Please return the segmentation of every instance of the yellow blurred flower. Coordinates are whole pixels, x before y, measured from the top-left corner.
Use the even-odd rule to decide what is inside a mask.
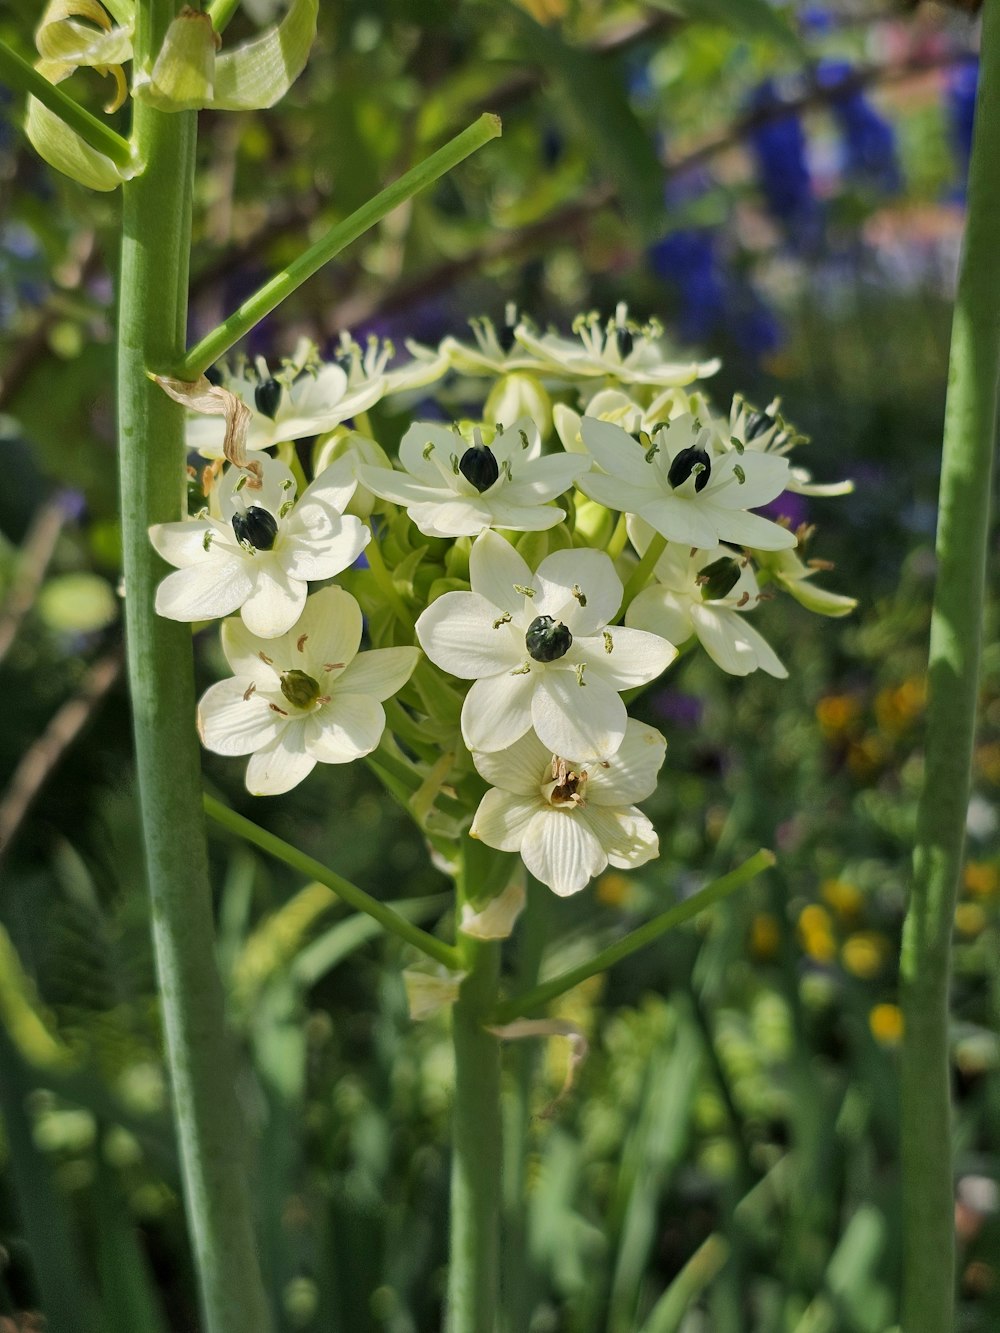
[[[990,782],[995,785],[1000,785],[1000,742],[991,742],[979,746],[975,752],[975,766],[977,771]]]
[[[884,935],[873,931],[860,931],[851,935],[842,946],[841,957],[843,965],[847,971],[864,980],[871,980],[881,971],[889,951],[889,941]]]
[[[855,777],[863,780],[869,778],[884,765],[888,754],[887,748],[881,737],[875,733],[869,733],[860,740],[852,742],[848,748],[847,763]]]
[[[955,913],[955,925],[959,932],[970,937],[980,934],[987,924],[986,913],[980,905],[975,903],[965,903],[957,905]]]
[[[877,1041],[886,1046],[896,1046],[902,1040],[904,1029],[903,1015],[898,1005],[888,1003],[882,1003],[873,1007],[869,1014],[869,1024],[872,1034]]]
[[[751,954],[757,961],[769,961],[777,956],[780,940],[780,927],[776,917],[769,913],[758,913],[752,918],[749,945]]]
[[[816,904],[812,904],[803,909],[800,915],[798,925],[800,939],[805,953],[815,961],[823,964],[830,963],[836,956],[837,948],[832,929],[832,920],[827,910]]]
[[[597,882],[596,891],[599,901],[606,905],[614,907],[620,907],[626,904],[632,896],[633,888],[631,881],[627,876],[614,872],[608,872],[600,877]]]
[[[860,714],[860,704],[853,695],[828,695],[818,701],[815,711],[818,723],[827,738],[832,738],[847,730]]]
[[[924,709],[926,700],[926,683],[924,677],[911,677],[897,687],[883,689],[877,696],[875,702],[875,716],[881,730],[893,735],[903,732]]]
[[[863,893],[853,884],[845,880],[829,879],[822,883],[820,891],[822,897],[840,917],[851,918],[859,916],[864,900]]]
[[[986,862],[970,862],[965,865],[963,877],[964,886],[969,893],[976,897],[989,897],[994,895],[1000,886],[1000,875],[996,865]]]

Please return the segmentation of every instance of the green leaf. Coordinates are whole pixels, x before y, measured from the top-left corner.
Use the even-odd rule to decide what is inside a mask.
[[[649,0],[649,4],[654,8],[677,14],[692,21],[722,26],[748,37],[764,39],[784,46],[801,59],[807,58],[807,50],[785,13],[765,0]]]
[[[590,144],[602,168],[618,187],[621,211],[645,239],[654,239],[665,228],[662,194],[663,169],[650,137],[629,105],[619,69],[607,59],[566,42],[556,30],[541,25],[521,10],[511,7],[509,11],[521,34],[525,56],[552,76],[552,90],[563,116],[583,143]]]
[[[54,168],[87,187],[100,191],[112,191],[136,173],[123,171],[107,156],[89,145],[58,116],[33,97],[29,97],[25,121],[25,133],[38,154]]]

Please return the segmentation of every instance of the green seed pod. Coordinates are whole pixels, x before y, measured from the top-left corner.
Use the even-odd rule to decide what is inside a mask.
[[[316,680],[301,670],[295,669],[281,673],[280,686],[283,696],[294,706],[301,709],[307,709],[316,701],[320,692],[320,686]]]
[[[739,563],[735,558],[723,556],[703,568],[698,575],[702,599],[706,601],[720,600],[728,595],[739,581],[741,572]]]
[[[491,449],[485,445],[476,445],[466,450],[459,461],[459,471],[480,493],[486,492],[499,478],[499,466]]]
[[[567,653],[573,642],[571,632],[562,622],[556,622],[552,616],[543,615],[537,617],[531,622],[525,635],[525,646],[530,656],[535,660],[541,662],[550,662],[560,659]]]
[[[269,511],[259,506],[250,506],[245,511],[234,514],[231,521],[235,535],[241,544],[248,545],[257,550],[267,551],[273,549],[278,529],[277,521]]]
[[[675,489],[680,486],[699,468],[694,484],[695,491],[699,492],[705,488],[711,475],[711,463],[708,453],[703,449],[692,445],[679,452],[672,462],[667,475],[668,483]]]
[[[273,421],[281,399],[282,387],[275,378],[270,378],[257,385],[254,394],[255,406],[260,413]]]

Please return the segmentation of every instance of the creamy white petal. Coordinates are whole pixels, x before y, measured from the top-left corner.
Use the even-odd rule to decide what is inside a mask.
[[[491,526],[493,519],[489,501],[479,496],[465,497],[454,494],[433,503],[410,504],[408,511],[411,519],[424,535],[443,537],[476,536]]]
[[[662,495],[652,500],[646,499],[635,512],[653,528],[668,539],[691,547],[706,548],[717,546],[721,534],[716,526],[716,514],[708,512],[708,507],[696,500],[670,495]],[[719,510],[717,514],[722,515],[728,511]]]
[[[630,805],[649,796],[657,786],[658,774],[665,758],[666,742],[661,733],[651,726],[630,718],[627,724],[625,737],[616,753],[606,761],[607,765],[587,763],[589,777],[586,796],[589,809],[592,805],[605,806]]]
[[[529,824],[520,850],[522,858],[530,873],[560,896],[568,896],[579,891],[607,865],[607,856],[593,832],[571,812],[550,808],[539,812]]]
[[[264,561],[258,554],[255,585],[249,597],[242,603],[241,614],[245,623],[252,633],[266,639],[278,637],[295,625],[305,604],[307,591],[306,582],[290,578],[275,558]]]
[[[589,805],[581,813],[581,818],[605,851],[609,862],[617,868],[634,868],[658,856],[659,852],[658,837],[649,819],[634,807],[611,808]]]
[[[338,688],[329,702],[305,720],[305,748],[317,760],[328,763],[346,763],[371,752],[377,747],[385,727],[385,715],[381,704],[368,694],[343,693]]]
[[[471,750],[488,751],[500,750],[513,744],[531,727],[534,684],[533,674],[518,675],[504,674],[474,681],[462,708],[461,723],[463,737]]]
[[[546,557],[539,566],[535,580],[538,591],[535,601],[536,613],[550,615],[562,620],[576,637],[592,635],[609,623],[617,613],[622,598],[623,586],[606,552],[584,548],[577,548],[558,551]],[[572,592],[573,587],[578,587],[583,599],[575,597]]]
[[[706,498],[710,498],[712,504],[731,509],[752,509],[768,503],[785,490],[789,479],[789,467],[786,459],[776,455],[745,451],[741,457],[733,451],[715,459],[712,465],[712,475]],[[737,467],[741,468],[745,479],[742,483],[738,481]]]
[[[789,549],[797,545],[797,538],[790,530],[757,515],[741,511],[714,508],[710,511],[720,539],[765,550]]]
[[[234,556],[240,555],[240,549],[230,528],[215,519],[181,521],[154,525],[149,528],[149,536],[154,549],[169,563],[179,569],[203,563],[214,546],[216,558],[224,549]]]
[[[396,694],[410,677],[420,655],[419,648],[401,646],[368,651],[358,654],[337,681],[337,689],[352,693],[364,693],[378,700],[385,700]]]
[[[297,623],[287,636],[289,647],[285,654],[292,660],[279,663],[285,669],[299,668],[319,681],[333,673],[340,682],[342,670],[355,659],[361,640],[363,625],[361,608],[353,596],[340,587],[327,587],[310,596]]]
[[[175,571],[162,580],[156,591],[155,608],[158,615],[181,621],[209,620],[227,615],[239,608],[252,593],[254,582],[246,561],[238,555],[230,558],[209,559],[197,565]]]
[[[650,501],[650,485],[638,486],[621,480],[617,477],[590,471],[580,476],[577,480],[576,486],[588,497],[609,508],[620,512],[637,513]]]
[[[668,641],[678,646],[686,642],[695,631],[690,614],[691,599],[679,597],[668,588],[654,584],[640,592],[630,605],[625,616],[626,626],[645,630],[659,635]]]
[[[274,741],[286,725],[286,719],[271,709],[271,699],[255,691],[253,678],[238,676],[211,686],[204,694],[198,704],[198,731],[204,746],[213,752],[231,756],[248,754]]]
[[[492,788],[483,798],[478,808],[470,830],[470,836],[477,837],[489,846],[502,851],[519,851],[529,824],[534,816],[541,811],[540,798],[536,790],[535,796],[523,796]]]
[[[185,426],[185,446],[187,451],[195,451],[207,458],[222,458],[226,426],[223,418],[198,415],[189,417]]]
[[[473,545],[470,554],[470,581],[474,592],[484,598],[496,608],[516,615],[525,603],[524,595],[515,591],[515,587],[534,587],[533,575],[525,561],[508,541],[494,532],[484,532]]]
[[[506,501],[517,504],[538,503],[549,501],[567,490],[577,478],[588,470],[590,464],[586,458],[571,454],[556,454],[539,458],[525,463],[519,468],[515,459],[513,472],[514,480],[504,487],[503,495]]]
[[[278,795],[292,789],[310,773],[316,764],[316,759],[304,749],[304,728],[300,723],[286,726],[278,738],[252,755],[247,768],[246,787],[253,795]]]
[[[399,460],[405,470],[415,478],[428,484],[440,486],[441,474],[430,455],[434,454],[450,468],[450,457],[454,454],[460,459],[468,445],[458,432],[435,422],[416,422],[405,432],[399,446]]]
[[[529,730],[525,735],[505,749],[494,752],[474,752],[473,757],[474,764],[481,775],[493,786],[514,794],[525,796],[532,795],[537,798],[551,759],[551,751],[541,743],[533,730]]]
[[[280,672],[282,666],[274,655],[276,640],[263,640],[252,634],[239,617],[233,617],[224,621],[221,630],[222,647],[227,660],[235,675],[249,677],[261,690],[277,690],[280,686]]]
[[[574,641],[572,652],[577,660],[587,663],[585,678],[589,685],[595,672],[617,691],[648,683],[661,673],[677,656],[677,648],[657,633],[639,629],[610,626],[598,637]]]
[[[499,624],[498,608],[478,593],[454,591],[437,598],[419,617],[416,624],[416,633],[421,646],[430,659],[444,670],[461,678],[476,678],[510,670],[522,664],[526,656],[523,633],[508,623]]]
[[[738,612],[723,607],[693,606],[692,618],[699,639],[714,662],[723,670],[730,674],[744,676],[759,668],[778,678],[787,678],[787,672],[780,660],[764,639]]]
[[[646,462],[646,448],[621,427],[613,423],[586,416],[580,422],[580,432],[590,454],[606,473],[632,486],[642,489],[648,489],[654,476],[650,463]]]
[[[260,483],[258,487],[251,474],[233,466],[227,468],[217,484],[216,493],[222,518],[228,524],[237,512],[241,513],[251,506],[260,506],[277,518],[284,503],[296,496],[295,479],[289,468],[276,459],[265,455],[253,460],[254,466],[260,469]]]
[[[489,501],[488,505],[491,527],[520,532],[548,530],[566,518],[565,511],[553,505],[526,505],[507,503],[505,489],[498,497]]]
[[[319,473],[301,496],[297,509],[314,500],[318,500],[343,514],[357,487],[353,458],[348,455],[338,458]]]
[[[406,506],[417,504],[426,505],[440,503],[451,497],[451,493],[444,488],[440,476],[436,475],[428,480],[412,478],[403,472],[359,464],[356,469],[360,483],[378,497]]]
[[[280,561],[289,577],[302,580],[319,580],[333,577],[351,565],[365,548],[371,537],[369,529],[357,518],[350,515],[343,517],[335,510],[315,501],[310,504],[304,501],[296,510],[278,549]],[[298,518],[300,507],[306,511]]]
[[[531,721],[540,740],[554,753],[566,758],[585,756],[609,757],[619,748],[625,733],[627,716],[624,704],[613,688],[597,676],[591,676],[582,686],[575,671],[549,669],[541,673],[532,698]]]

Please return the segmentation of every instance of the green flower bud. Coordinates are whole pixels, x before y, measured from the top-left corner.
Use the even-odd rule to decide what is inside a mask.
[[[282,673],[280,680],[281,691],[285,698],[294,706],[301,709],[308,709],[319,698],[320,686],[316,680],[301,670],[293,669]]]

